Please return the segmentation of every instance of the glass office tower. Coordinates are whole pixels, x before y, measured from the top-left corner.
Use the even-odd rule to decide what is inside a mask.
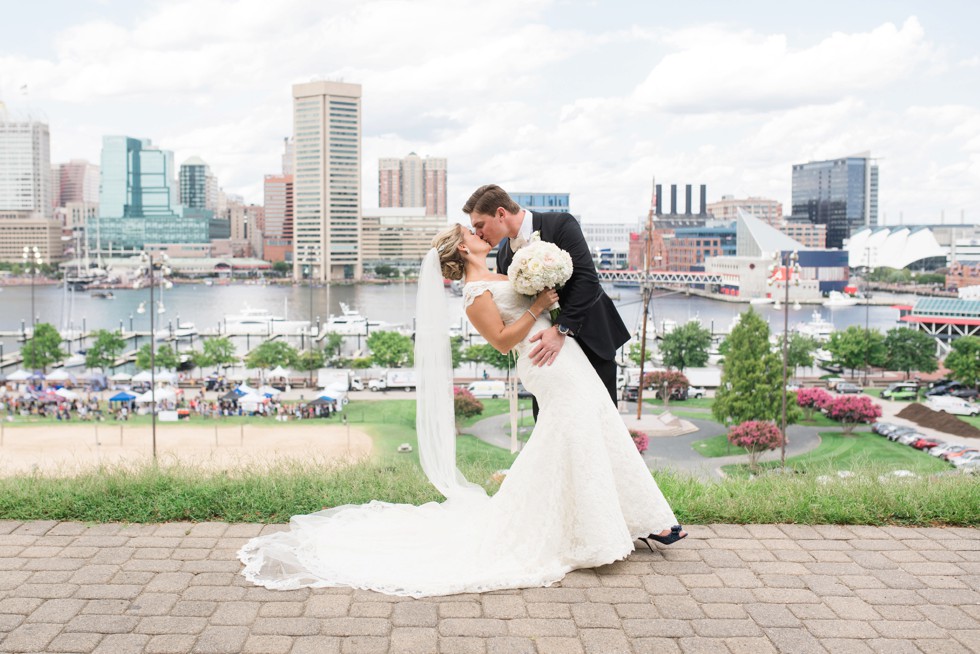
[[[852,233],[866,226],[877,227],[878,193],[878,168],[867,152],[859,155],[833,160],[794,164],[792,170],[792,214],[794,218],[807,218],[811,223],[827,225],[827,248],[840,248]]]

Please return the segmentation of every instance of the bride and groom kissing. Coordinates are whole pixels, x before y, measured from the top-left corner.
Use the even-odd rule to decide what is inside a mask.
[[[615,351],[629,339],[629,332],[601,286],[586,242],[577,221],[566,213],[534,213],[518,206],[500,186],[486,185],[474,192],[462,209],[471,218],[472,230],[456,224],[436,236],[420,270],[416,320],[417,428],[420,464],[432,484],[448,499],[419,506],[373,501],[365,505],[347,505],[292,518],[289,530],[255,538],[239,551],[247,580],[274,589],[344,586],[417,597],[551,585],[573,569],[596,567],[625,558],[634,550],[636,541],[670,544],[686,536],[635,446],[616,406]],[[494,496],[467,480],[456,466],[451,357],[446,329],[449,322],[443,279],[465,279],[463,295],[467,318],[496,350],[517,353],[517,375],[534,397],[536,423],[531,436]],[[566,251],[572,259],[572,275],[559,290],[545,289],[532,298],[518,293],[506,275],[515,254],[533,235]],[[489,270],[486,257],[498,245],[496,273]],[[562,308],[554,325],[546,312],[557,300]]]

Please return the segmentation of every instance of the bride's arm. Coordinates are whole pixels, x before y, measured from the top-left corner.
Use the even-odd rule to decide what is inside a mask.
[[[529,309],[522,314],[520,318],[509,325],[505,325],[489,292],[484,292],[473,300],[466,310],[467,317],[480,334],[498,351],[505,354],[525,338],[539,315],[557,301],[557,293],[551,288],[539,294]]]

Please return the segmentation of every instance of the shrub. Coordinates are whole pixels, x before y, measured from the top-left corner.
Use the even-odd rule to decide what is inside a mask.
[[[730,429],[728,433],[728,440],[732,445],[746,449],[750,459],[749,464],[752,469],[757,469],[758,458],[763,452],[774,449],[782,444],[782,434],[780,430],[774,423],[766,421],[746,421]]]
[[[482,414],[484,406],[479,400],[474,397],[472,393],[465,388],[461,387],[454,387],[454,410],[457,428],[457,433],[459,433],[461,422],[468,418]]]
[[[630,430],[629,432],[638,451],[642,454],[648,449],[649,443],[649,436],[643,432],[634,430]]]
[[[654,388],[656,392],[656,396],[660,398],[664,401],[664,405],[667,406],[670,399],[678,395],[682,396],[689,386],[689,382],[687,378],[683,373],[673,370],[659,370],[644,375],[644,386],[648,388]]]
[[[816,388],[800,388],[797,392],[797,404],[805,410],[805,415],[807,420],[811,420],[815,409],[825,409],[833,400],[833,396],[824,389]]]
[[[864,395],[847,395],[833,398],[825,408],[827,415],[832,419],[841,422],[844,428],[843,433],[847,435],[852,433],[854,427],[858,424],[866,424],[874,422],[882,415],[881,407],[868,396]]]

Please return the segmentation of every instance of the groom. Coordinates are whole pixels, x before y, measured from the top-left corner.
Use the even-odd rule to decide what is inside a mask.
[[[558,292],[561,309],[557,324],[534,335],[530,341],[537,343],[528,356],[535,365],[552,364],[569,336],[576,339],[607,389],[615,405],[617,397],[615,351],[630,339],[630,335],[613,303],[601,287],[588,246],[576,220],[568,213],[533,213],[518,206],[503,189],[496,185],[485,185],[476,190],[462,208],[469,217],[477,235],[492,246],[499,245],[497,255],[497,270],[505,275],[515,252],[529,241],[533,232],[540,232],[541,240],[553,243],[570,254],[573,264],[573,275]],[[538,403],[534,402],[534,414],[536,418]]]

